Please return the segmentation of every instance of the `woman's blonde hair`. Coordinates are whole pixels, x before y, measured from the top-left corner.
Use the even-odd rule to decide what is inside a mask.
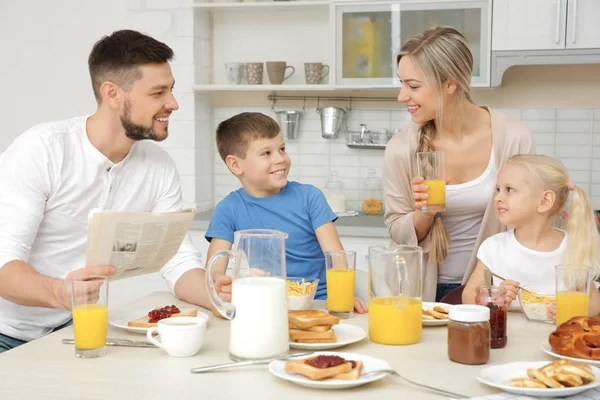
[[[569,235],[567,242],[564,259],[564,264],[581,265],[591,267],[593,276],[598,278],[600,271],[598,256],[598,247],[599,243],[598,227],[592,201],[589,196],[584,190],[570,182],[567,170],[561,162],[554,158],[541,155],[515,155],[508,160],[506,164],[518,165],[526,168],[543,190],[549,190],[555,193],[556,198],[552,215],[553,219],[559,217],[559,212],[567,206],[570,191],[572,191],[566,229]]]
[[[455,29],[450,27],[434,27],[408,40],[402,47],[396,59],[398,65],[402,57],[409,56],[416,67],[422,71],[428,86],[432,88],[437,97],[437,107],[435,120],[428,121],[420,126],[419,131],[417,152],[433,151],[433,139],[441,126],[443,112],[442,91],[444,83],[451,81],[456,84],[457,88],[455,92],[454,100],[458,104],[466,101],[472,103],[470,92],[471,77],[473,68],[473,57],[465,37]],[[431,241],[430,260],[441,262],[447,258],[448,248],[450,238],[441,218],[435,218],[431,230]]]

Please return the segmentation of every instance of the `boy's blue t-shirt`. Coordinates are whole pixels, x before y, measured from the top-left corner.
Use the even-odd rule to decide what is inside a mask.
[[[328,205],[322,192],[317,188],[311,185],[289,181],[279,194],[265,198],[256,198],[249,195],[241,188],[231,193],[217,204],[211,220],[205,237],[210,242],[214,237],[234,243],[234,231],[249,229],[270,229],[282,231],[288,234],[286,242],[286,265],[287,275],[308,278],[319,278],[319,284],[315,298],[324,300],[327,296],[326,287],[326,273],[324,256],[314,231],[326,223],[334,221],[338,218]]]

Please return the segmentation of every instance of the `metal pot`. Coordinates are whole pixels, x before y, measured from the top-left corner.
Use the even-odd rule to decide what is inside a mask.
[[[322,137],[328,139],[333,139],[338,138],[339,132],[344,122],[346,115],[346,110],[336,107],[326,107],[318,110],[321,117],[321,121]]]
[[[302,111],[287,110],[289,111],[276,111],[276,116],[281,129],[282,134],[284,139],[295,139],[298,137],[299,127],[300,118],[302,114]]]

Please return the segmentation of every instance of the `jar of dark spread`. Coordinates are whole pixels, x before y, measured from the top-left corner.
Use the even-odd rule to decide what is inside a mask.
[[[507,322],[508,299],[506,295],[506,291],[503,287],[495,286],[488,287],[486,286],[477,287],[475,302],[476,304],[488,307],[490,311],[491,341],[491,348],[494,349],[506,347],[507,342],[507,334],[506,330]]]
[[[451,360],[459,363],[471,365],[484,364],[489,361],[490,349],[490,308],[477,305],[457,305],[451,307],[449,312],[448,335],[448,355]]]

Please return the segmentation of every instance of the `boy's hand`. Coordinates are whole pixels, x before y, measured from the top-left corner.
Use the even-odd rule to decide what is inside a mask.
[[[546,310],[548,318],[553,322],[556,323],[556,304],[555,302],[551,302],[553,303],[547,305]]]
[[[507,304],[508,305],[510,305],[513,301],[517,299],[517,293],[519,289],[520,285],[520,283],[516,281],[508,279],[500,283],[500,287],[503,287],[506,291],[506,296],[507,296],[509,300]]]
[[[354,299],[354,310],[359,314],[363,314],[368,312],[368,309],[366,304],[360,298],[356,297]]]
[[[223,275],[218,277],[215,281],[215,289],[218,295],[223,301],[227,302],[231,302],[232,286],[232,278],[226,275]],[[214,315],[219,318],[224,319],[224,318],[216,309],[213,304],[210,309]]]

